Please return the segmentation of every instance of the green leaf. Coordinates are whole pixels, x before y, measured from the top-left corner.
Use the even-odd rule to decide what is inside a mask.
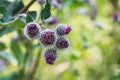
[[[13,16],[14,15],[20,11],[24,6],[23,2],[21,1],[23,0],[16,0],[15,2],[11,3],[11,4],[8,8],[8,10],[12,12]]]
[[[11,12],[8,12],[6,8],[2,6],[0,6],[0,14],[2,14],[3,15],[1,19],[0,18],[0,22],[4,23],[7,22],[11,21],[12,17],[11,16]]]
[[[11,41],[11,46],[10,44],[11,50],[13,53],[19,64],[20,66],[22,64],[23,58],[23,53],[21,49],[19,44],[15,42]]]
[[[18,18],[15,19],[7,23],[0,23],[0,26],[7,27],[8,26],[12,26],[22,28],[25,26],[25,22]]]
[[[14,27],[8,27],[4,29],[0,32],[0,37],[2,37],[2,36],[15,30],[17,29]]]
[[[8,7],[9,4],[10,6],[10,2],[6,0],[0,0],[0,6]]]
[[[0,14],[0,19],[4,18],[3,17],[3,14]]]
[[[45,7],[41,12],[41,20],[44,20],[50,17],[51,14],[50,9],[51,11],[51,6],[49,2],[47,0]]]
[[[36,21],[37,13],[36,11],[30,11],[29,13],[33,19],[34,21],[35,19]]]
[[[14,64],[16,61],[15,57],[10,53],[4,52],[0,52],[0,57],[3,58],[9,62],[9,63]]]
[[[70,59],[73,60],[78,60],[80,58],[80,54],[78,53],[73,53],[70,55]]]
[[[32,16],[28,13],[27,12],[26,23],[33,22],[33,20]]]
[[[19,27],[24,27],[25,26],[25,22],[18,18],[13,19],[12,15],[11,17],[11,12],[10,14],[11,10],[10,12],[6,10],[6,8],[5,7],[1,7],[0,5],[0,13],[2,16],[2,18],[0,20],[0,26],[6,26],[4,27],[8,26]]]
[[[4,43],[0,42],[0,50],[4,50],[6,47]]]
[[[18,72],[11,72],[11,74],[9,74],[6,76],[4,76],[0,77],[0,80],[20,80]]]

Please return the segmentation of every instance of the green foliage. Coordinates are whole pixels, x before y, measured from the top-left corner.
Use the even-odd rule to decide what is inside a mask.
[[[31,0],[0,0],[0,59],[4,59],[8,62],[6,69],[2,72],[0,72],[0,80],[31,80],[29,79],[38,80],[92,80],[120,80],[120,26],[119,22],[114,22],[112,16],[113,18],[112,14],[117,12],[118,14],[119,12],[120,4],[120,0],[96,0],[96,6],[90,6],[93,4],[87,3],[85,2],[89,0],[63,0],[62,6],[63,8],[58,10],[47,0],[45,4],[40,6],[38,3],[35,3],[28,8],[27,10],[20,13],[20,11],[28,5],[29,1],[32,3]],[[43,52],[42,51],[42,45],[36,40],[27,40],[23,34],[23,30],[27,23],[31,22],[35,21],[33,22],[43,23],[42,28],[46,28],[47,25],[50,28],[54,28],[57,26],[46,24],[48,23],[44,23],[44,20],[48,19],[51,15],[57,17],[59,21],[59,23],[67,24],[72,27],[72,31],[71,32],[68,36],[70,40],[70,46],[71,47],[66,50],[57,52],[59,53],[58,58],[55,64],[56,65],[50,66],[45,63],[45,62],[44,58],[40,58],[43,56],[38,56],[39,53],[45,53]],[[98,13],[94,21],[90,18],[92,14],[93,13]],[[80,15],[80,10],[84,12],[81,14]],[[97,25],[96,22],[101,22]],[[0,64],[0,70],[1,68],[1,62]],[[96,12],[92,12],[90,11],[95,11]],[[37,69],[38,70],[33,70],[33,69]],[[40,15],[38,14],[36,13],[40,13]],[[34,78],[30,77],[34,76]],[[85,13],[86,10],[87,13]],[[37,64],[40,63],[40,65]],[[57,0],[52,0],[55,1]],[[118,8],[115,7],[117,6]],[[38,57],[39,59],[36,58]]]
[[[29,15],[31,16],[33,20],[36,20],[37,14],[37,12],[35,11],[29,11]]]
[[[11,46],[10,44],[11,50],[13,54],[17,60],[20,66],[22,64],[23,58],[23,53],[21,49],[19,44],[15,42],[11,41]]]
[[[49,2],[47,1],[44,9],[41,10],[41,20],[44,20],[50,17],[51,14],[50,9],[51,11],[51,6]]]
[[[20,80],[19,77],[18,73],[17,72],[13,72],[8,76],[7,77],[5,76],[1,78],[0,79],[1,80]]]
[[[16,0],[16,1],[10,4],[8,8],[9,11],[13,13],[11,14],[14,15],[18,13],[24,6],[23,2],[21,1],[23,0]]]
[[[4,50],[6,47],[4,43],[0,42],[0,50]]]
[[[2,26],[5,27],[10,26],[8,27],[14,26],[15,27],[22,28],[26,25],[25,24],[21,19],[17,18],[7,23],[0,23],[1,28]],[[19,22],[19,26],[18,24]]]
[[[1,23],[9,22],[12,18],[11,19],[11,14],[7,11],[6,7],[0,6],[0,14],[4,15],[3,16],[0,20],[0,24]]]
[[[14,27],[5,27],[0,33],[0,37],[1,37],[6,34],[15,30],[17,29]]]
[[[33,19],[29,13],[28,14],[27,12],[26,23],[33,22]]]
[[[15,57],[10,53],[4,52],[0,52],[0,57],[6,60],[7,60],[8,63],[13,64],[15,60]]]

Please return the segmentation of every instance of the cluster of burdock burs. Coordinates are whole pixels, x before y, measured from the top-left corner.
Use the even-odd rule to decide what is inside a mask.
[[[42,26],[35,22],[31,22],[29,23],[25,26],[24,31],[25,36],[29,39],[37,39],[44,45],[45,49],[44,54],[44,58],[46,62],[47,63],[52,65],[52,63],[53,65],[58,55],[57,51],[59,50],[63,50],[67,48],[68,48],[69,44],[70,46],[69,41],[65,35],[69,34],[71,30],[70,26],[63,24],[58,24],[55,30],[50,29],[46,28],[47,29],[41,30],[41,28]]]

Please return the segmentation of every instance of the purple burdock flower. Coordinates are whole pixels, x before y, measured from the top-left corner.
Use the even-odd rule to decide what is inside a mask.
[[[64,37],[61,37],[57,39],[56,43],[56,47],[59,49],[64,49],[69,47],[69,43],[70,44],[68,39]]]
[[[37,38],[38,38],[38,37],[40,33],[41,29],[39,25],[40,24],[38,24],[34,22],[29,22],[31,23],[28,23],[24,29],[24,33],[26,37],[30,39]]]
[[[120,20],[120,14],[116,13],[113,14],[113,19],[115,22],[119,22]]]
[[[64,24],[59,24],[57,27],[56,31],[59,36],[60,34],[60,36],[69,34],[71,31],[71,27]]]
[[[40,35],[40,40],[43,45],[47,46],[54,45],[54,44],[56,40],[56,35],[54,31],[50,29],[45,29],[47,30],[43,30]]]
[[[49,65],[53,65],[57,57],[57,53],[55,49],[49,49],[44,52],[44,57],[46,61],[46,63],[51,64]]]
[[[43,22],[45,22],[51,25],[55,25],[58,24],[58,20],[57,17],[53,16],[50,17]]]
[[[65,30],[65,34],[69,34],[71,30],[71,29],[68,25]]]

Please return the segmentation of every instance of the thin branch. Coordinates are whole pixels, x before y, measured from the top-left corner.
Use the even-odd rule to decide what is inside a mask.
[[[25,76],[25,72],[26,64],[28,58],[32,51],[31,52],[32,48],[33,41],[29,41],[25,43],[25,46],[27,50],[24,56],[23,65],[21,68],[19,74],[20,72],[20,79],[23,80],[24,80]],[[29,46],[29,47],[28,48],[28,46]]]
[[[25,13],[29,8],[29,6],[30,8],[32,4],[35,3],[36,0],[31,0],[22,10],[21,8],[21,12],[20,10],[16,15],[20,14],[21,13]]]
[[[40,55],[41,57],[42,48],[41,48],[38,53],[37,57],[33,66],[33,69],[30,71],[32,71],[29,76],[29,80],[33,80],[34,78],[34,76],[39,65]]]

